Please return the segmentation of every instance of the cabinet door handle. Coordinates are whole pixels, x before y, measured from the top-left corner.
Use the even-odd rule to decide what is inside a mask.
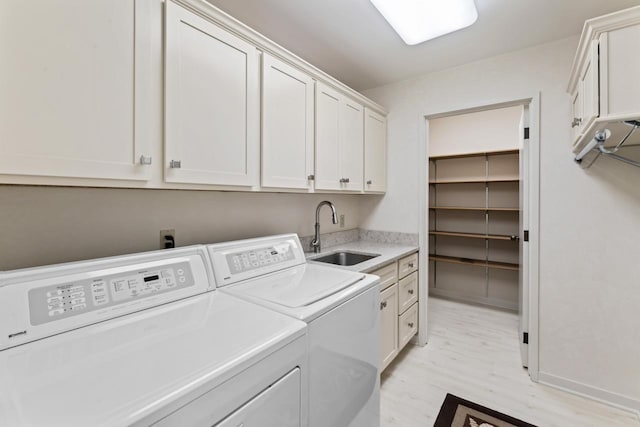
[[[411,329],[412,328],[414,327],[414,323],[413,322],[409,322],[408,325]]]
[[[140,164],[143,165],[151,165],[152,163],[152,157],[150,156],[141,155],[139,161]]]
[[[579,126],[582,122],[582,118],[573,118],[572,122],[571,123],[571,127],[573,128]]]
[[[349,183],[350,181],[350,179],[349,178],[345,178],[345,183]]]
[[[388,302],[384,301],[380,303],[380,310],[382,310],[387,307],[387,303]]]
[[[411,268],[415,267],[414,266],[414,263],[408,263],[408,267]]]
[[[179,160],[171,160],[169,164],[169,167],[173,169],[177,169],[181,168],[181,161]]]
[[[408,292],[411,296],[412,295],[414,294],[414,290],[413,289],[409,289]]]
[[[315,180],[315,175],[311,174],[312,175],[308,175],[307,179],[311,181]]]
[[[371,185],[372,184],[372,180],[367,180],[366,183],[367,185]]]
[[[338,181],[341,183],[345,183],[345,181],[346,183],[345,178],[342,178]]]

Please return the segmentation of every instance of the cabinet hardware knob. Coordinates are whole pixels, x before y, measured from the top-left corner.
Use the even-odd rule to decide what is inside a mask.
[[[384,301],[380,303],[380,309],[382,310],[387,307],[387,303],[388,302]]]
[[[409,268],[413,268],[414,267],[414,263],[409,263],[408,266]]]
[[[346,179],[347,178],[341,178],[339,182],[341,183],[345,183],[347,182]]]
[[[367,180],[366,183],[367,185],[371,185],[372,184],[372,180]]]
[[[582,118],[573,118],[572,122],[571,123],[571,127],[573,128],[579,126],[582,122]]]
[[[141,165],[151,165],[152,163],[152,157],[150,156],[141,155],[139,161]]]
[[[411,296],[412,295],[414,294],[414,290],[413,289],[409,289],[408,292]]]
[[[179,160],[171,160],[169,166],[169,167],[173,169],[177,169],[181,168],[181,161]]]
[[[410,328],[413,328],[414,324],[413,322],[409,322],[408,325]]]
[[[350,181],[350,179],[349,178],[345,178],[345,183],[349,183]]]
[[[307,179],[311,181],[315,180],[315,175],[311,174],[312,175],[308,175]]]

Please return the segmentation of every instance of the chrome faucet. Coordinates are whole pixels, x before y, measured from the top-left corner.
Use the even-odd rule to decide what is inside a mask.
[[[336,211],[335,207],[331,202],[327,201],[323,201],[318,204],[316,211],[315,234],[313,241],[312,239],[311,246],[316,254],[321,252],[320,231],[319,215],[322,206],[326,205],[330,207],[332,211],[332,215],[331,216],[333,224],[337,224],[338,220]]]

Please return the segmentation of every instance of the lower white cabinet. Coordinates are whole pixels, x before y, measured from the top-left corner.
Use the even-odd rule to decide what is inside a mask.
[[[398,343],[398,286],[395,284],[381,292],[380,299],[380,353],[380,371],[384,370],[397,355],[399,350]]]
[[[380,284],[381,291],[380,298],[380,371],[382,372],[417,333],[418,328],[418,254],[417,251],[370,273],[381,277]]]
[[[250,186],[258,184],[259,128],[259,69],[257,48],[214,24],[169,0],[166,4],[165,58],[166,62],[165,91],[165,182],[177,183]]]
[[[399,342],[398,346],[400,350],[406,346],[406,345],[413,337],[417,333],[418,317],[418,306],[415,302],[410,308],[400,315],[399,320],[399,331],[398,336]]]

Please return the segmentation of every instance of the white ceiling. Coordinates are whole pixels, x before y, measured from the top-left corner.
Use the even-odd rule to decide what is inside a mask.
[[[414,46],[406,46],[368,0],[207,0],[319,68],[357,90],[364,90],[425,73],[444,69],[480,59],[579,34],[586,19],[640,4],[640,0],[476,0],[479,16],[478,20],[472,27]]]

